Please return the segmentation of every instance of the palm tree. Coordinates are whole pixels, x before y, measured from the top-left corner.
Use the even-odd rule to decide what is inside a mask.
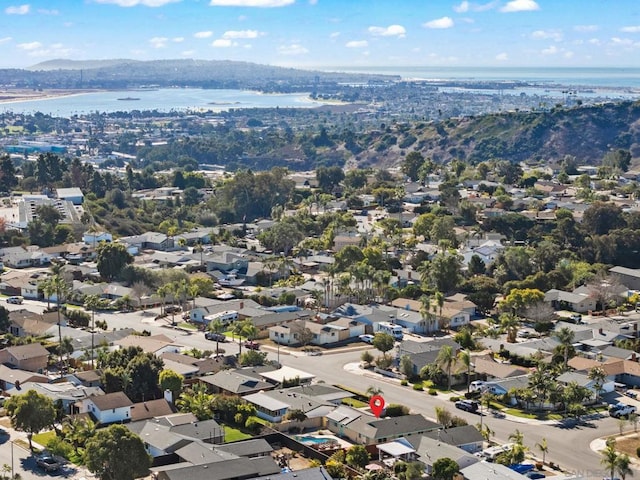
[[[69,285],[67,283],[60,273],[56,273],[48,279],[48,287],[52,293],[56,293],[57,315],[57,321],[59,337],[59,345],[62,345],[62,337],[61,324],[60,309],[62,298],[66,299],[70,291]],[[62,366],[63,360],[62,351],[59,347],[60,363]]]
[[[235,321],[232,328],[232,333],[238,337],[239,351],[238,356],[240,357],[242,354],[242,337],[245,332],[245,325],[243,321]]]
[[[546,455],[548,452],[548,446],[546,438],[543,437],[540,443],[536,443],[536,447],[539,449],[543,456],[542,460],[543,466],[546,462]]]
[[[215,397],[211,394],[207,393],[207,387],[201,384],[195,384],[194,386],[181,394],[176,403],[180,411],[193,413],[199,420],[205,420],[213,418],[212,403]]]
[[[428,295],[424,294],[419,299],[421,303],[420,312],[419,312],[421,316],[424,321],[429,323],[428,327],[428,331],[431,332],[433,325],[433,320],[430,309],[431,307],[431,299]]]
[[[615,448],[615,441],[613,438],[609,438],[606,443],[606,447],[602,452],[602,457],[600,463],[608,470],[610,474],[609,478],[613,479],[616,468],[619,463],[619,455]]]
[[[100,306],[103,300],[97,295],[88,295],[84,297],[84,306],[91,311],[92,315],[91,336],[91,368],[94,369],[94,351],[95,345],[94,341],[95,329],[95,312]]]
[[[629,456],[625,453],[619,455],[616,465],[616,470],[622,479],[625,480],[627,475],[633,476],[633,471],[631,468],[631,461]]]
[[[516,444],[521,444],[522,446],[524,437],[522,431],[521,433],[519,429],[516,429],[515,431],[511,433],[508,437],[509,440]]]
[[[72,339],[69,337],[64,337],[59,345],[60,355],[66,355],[66,365],[65,370],[68,371],[69,361],[69,357],[75,350]]]
[[[471,371],[473,366],[471,354],[469,350],[462,350],[458,353],[457,358],[461,363],[461,369],[466,370],[467,384],[467,392],[469,392],[470,387],[471,375]]]
[[[607,374],[602,367],[597,366],[590,369],[588,374],[588,378],[594,381],[595,393],[595,399],[596,403],[599,401],[600,391],[606,379]]]
[[[446,322],[443,321],[442,311],[444,304],[445,300],[445,296],[442,292],[436,291],[433,296],[435,302],[434,307],[436,306],[438,307],[439,321],[439,325],[440,329],[445,329]]]
[[[436,364],[441,368],[447,373],[447,389],[450,390],[451,388],[451,371],[454,364],[456,360],[456,355],[451,345],[443,345],[440,350],[436,359]]]
[[[226,327],[225,326],[223,322],[218,318],[215,319],[211,321],[210,321],[207,327],[209,331],[215,334],[219,334],[223,333]],[[216,336],[216,355],[218,354],[219,350],[219,342]]]
[[[569,327],[564,327],[557,331],[554,335],[561,345],[563,349],[564,359],[564,370],[566,370],[568,365],[569,353],[570,349],[573,345],[575,334]]]
[[[373,385],[371,385],[367,388],[366,393],[369,397],[373,397],[373,396],[382,394],[383,392],[381,388]]]
[[[512,343],[516,343],[518,329],[520,324],[518,318],[514,315],[510,313],[504,313],[499,316],[500,322],[500,327],[507,335],[507,342]]]

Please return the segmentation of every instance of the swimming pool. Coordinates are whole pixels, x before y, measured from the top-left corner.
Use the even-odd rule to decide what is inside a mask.
[[[304,444],[322,444],[331,442],[335,441],[334,439],[325,437],[303,436],[295,436],[296,440]]]

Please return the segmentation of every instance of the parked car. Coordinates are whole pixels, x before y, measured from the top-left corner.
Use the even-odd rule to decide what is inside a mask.
[[[534,470],[535,466],[536,465],[530,464],[518,463],[520,464],[515,464],[509,465],[509,468],[517,472],[517,473],[524,474],[528,472],[532,472]]]
[[[205,338],[208,340],[220,342],[226,342],[227,340],[226,336],[223,334],[211,332],[207,331],[209,332],[205,332]]]
[[[455,407],[462,410],[474,413],[478,411],[479,407],[479,405],[477,401],[471,400],[459,400],[455,402]]]
[[[374,335],[367,334],[363,334],[358,337],[361,341],[365,343],[371,344],[373,343]]]
[[[480,391],[480,392],[484,390],[485,388],[486,382],[478,380],[476,381],[471,382],[470,386],[470,390],[471,392]]]
[[[60,464],[55,458],[51,456],[46,455],[37,458],[36,461],[37,466],[48,472],[52,472],[56,471],[60,468]]]
[[[259,350],[260,348],[260,344],[256,342],[252,341],[247,341],[245,342],[244,343],[244,347],[251,350]]]
[[[177,313],[181,311],[182,310],[180,306],[176,305],[170,305],[165,307],[165,312],[168,314]]]
[[[13,304],[22,304],[24,299],[22,296],[11,296],[6,299],[7,304],[8,303]]]

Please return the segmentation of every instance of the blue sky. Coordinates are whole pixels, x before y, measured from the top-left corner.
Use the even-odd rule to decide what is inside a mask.
[[[55,58],[82,59],[130,58],[140,60],[187,58],[214,60],[234,60],[303,68],[323,66],[382,66],[629,67],[640,66],[640,1],[636,0],[221,0],[39,0],[25,3],[3,0],[1,4],[0,67],[24,67]]]

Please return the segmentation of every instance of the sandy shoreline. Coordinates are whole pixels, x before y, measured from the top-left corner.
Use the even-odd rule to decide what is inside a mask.
[[[97,93],[105,90],[96,89],[70,90],[47,90],[35,91],[31,89],[0,89],[0,104],[18,102],[39,101],[52,99],[62,97],[67,97],[78,96],[93,93]]]

